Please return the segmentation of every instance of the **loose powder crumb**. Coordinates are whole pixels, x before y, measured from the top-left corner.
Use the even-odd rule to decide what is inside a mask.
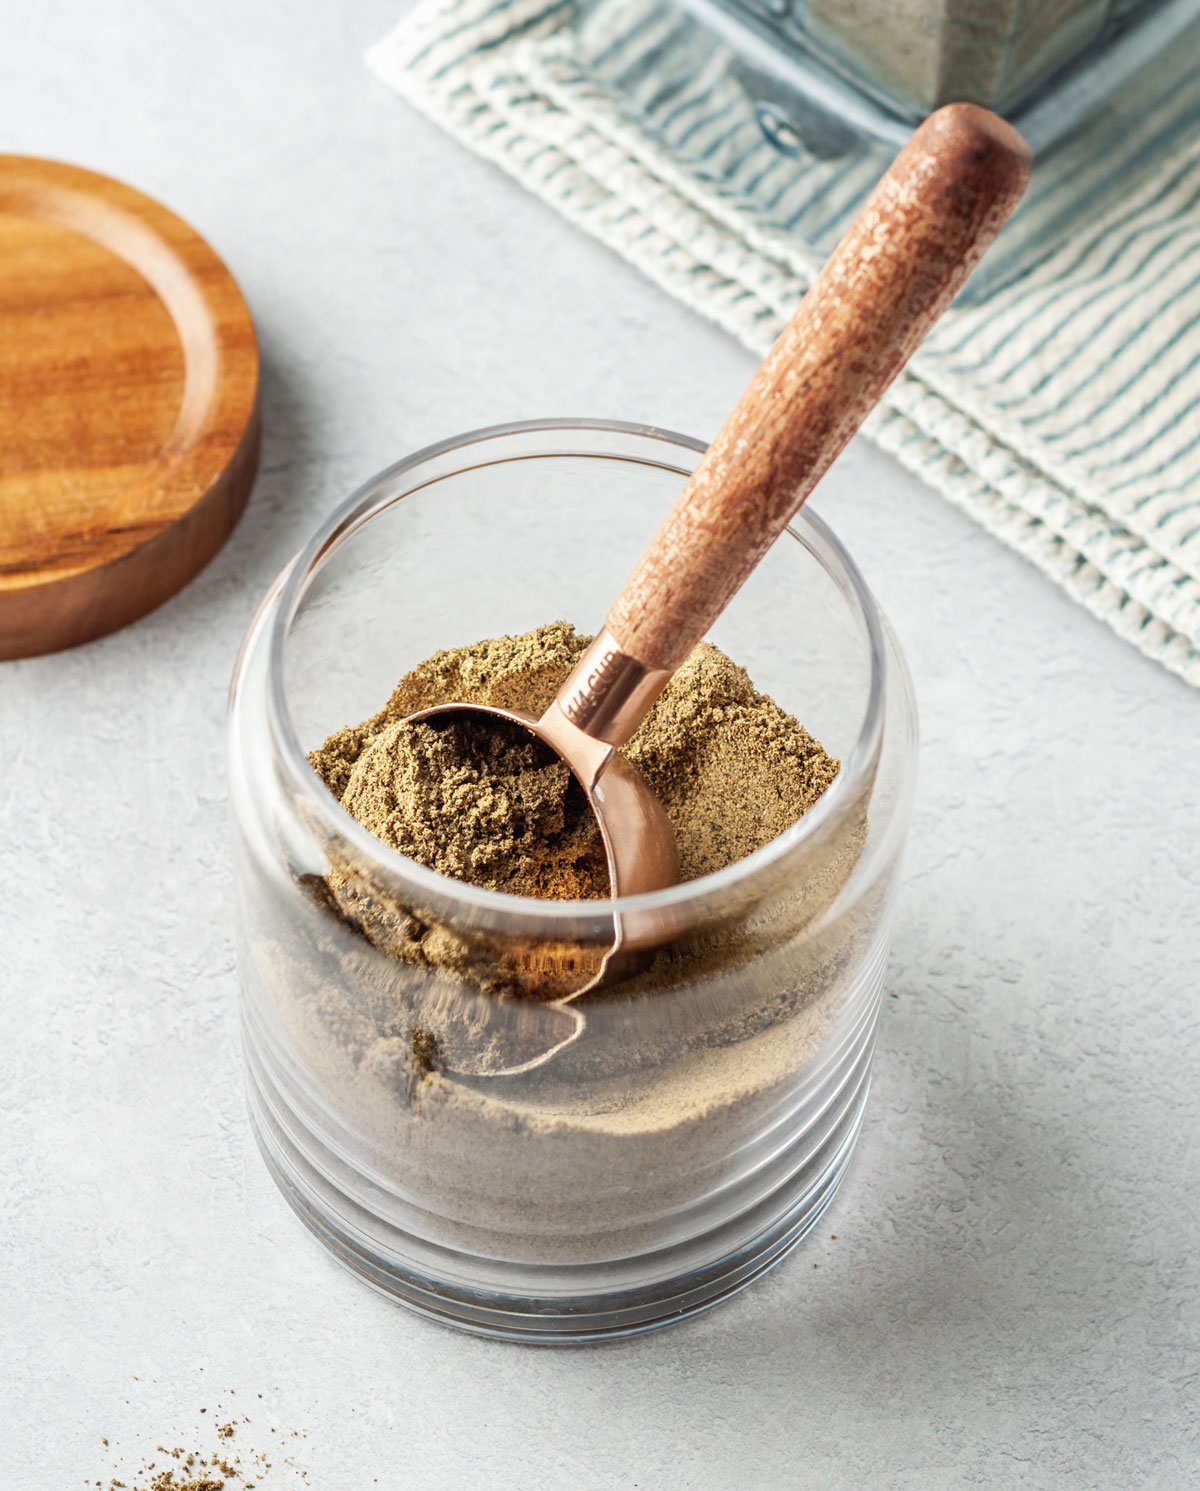
[[[435,654],[404,677],[380,713],[332,735],[309,759],[331,791],[354,817],[384,842],[441,873],[495,890],[562,899],[593,899],[610,894],[601,839],[582,790],[556,754],[518,726],[451,716],[447,726],[408,721],[416,710],[458,700],[541,714],[590,640],[562,620],[516,637],[502,637]],[[837,774],[838,765],[792,716],[754,688],[746,672],[712,644],[701,643],[680,667],[623,753],[642,773],[670,818],[679,850],[681,880],[689,881],[743,859],[784,832],[815,803]]]

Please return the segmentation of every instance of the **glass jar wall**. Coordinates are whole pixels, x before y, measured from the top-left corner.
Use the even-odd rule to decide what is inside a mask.
[[[698,443],[640,427],[553,421],[476,433],[420,453],[373,480],[319,531],[266,597],[242,647],[230,701],[230,783],[235,832],[243,1031],[251,1112],[268,1166],[301,1218],[348,1266],[408,1305],[471,1330],[535,1340],[589,1339],[647,1328],[715,1302],[769,1266],[817,1220],[843,1174],[863,1112],[887,953],[888,923],[915,768],[915,718],[907,674],[893,638],[851,561],[817,517],[803,512],[721,619],[711,638],[842,761],[836,781],[796,826],[745,860],[683,886],[617,902],[547,902],[501,895],[440,877],[375,840],[340,807],[305,758],[330,732],[378,710],[401,674],[437,650],[566,618],[591,631],[698,458]],[[618,980],[571,998],[612,945],[616,917],[647,951]]]

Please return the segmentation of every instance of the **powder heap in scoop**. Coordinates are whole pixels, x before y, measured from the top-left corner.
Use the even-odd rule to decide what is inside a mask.
[[[584,900],[609,895],[603,845],[582,789],[552,751],[518,728],[454,722],[439,728],[406,720],[414,711],[458,700],[541,715],[590,641],[566,622],[557,622],[515,637],[500,637],[435,654],[404,677],[378,715],[332,734],[309,759],[336,798],[371,832],[415,860],[452,877],[517,894]],[[745,671],[712,644],[701,643],[680,667],[622,754],[643,773],[671,820],[679,850],[681,879],[687,881],[723,868],[771,842],[813,805],[837,774],[838,765],[792,716],[754,688]]]
[[[464,715],[440,726],[400,719],[379,733],[352,768],[342,805],[379,839],[438,872],[488,888],[522,895],[566,899],[596,898],[608,895],[608,876],[603,845],[583,789],[554,750],[518,725]]]

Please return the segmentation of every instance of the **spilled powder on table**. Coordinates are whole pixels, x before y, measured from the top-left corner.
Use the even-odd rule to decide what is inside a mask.
[[[608,874],[603,844],[584,791],[567,766],[550,747],[517,724],[498,718],[480,720],[464,714],[438,726],[401,719],[386,726],[366,747],[350,774],[341,804],[380,840],[425,866],[456,879],[505,893],[559,899],[589,899],[608,895]]]

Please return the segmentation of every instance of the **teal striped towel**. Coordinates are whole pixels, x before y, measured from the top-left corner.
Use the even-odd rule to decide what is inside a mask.
[[[1142,170],[1159,121],[1151,113],[1114,144],[1131,182],[1121,200],[975,304],[956,303],[885,397],[866,429],[876,442],[1042,570],[1145,654],[1200,687],[1200,138],[1189,132]],[[760,354],[770,345],[819,266],[822,223],[868,185],[878,166],[819,163],[801,172],[765,142],[746,95],[732,80],[722,48],[701,42],[661,0],[613,0],[602,13],[608,39],[574,32],[570,5],[539,0],[424,0],[368,56],[373,71],[405,98]],[[628,103],[635,39],[637,56],[659,59],[639,80],[638,110]],[[1182,73],[1180,86],[1195,86],[1200,58]]]

